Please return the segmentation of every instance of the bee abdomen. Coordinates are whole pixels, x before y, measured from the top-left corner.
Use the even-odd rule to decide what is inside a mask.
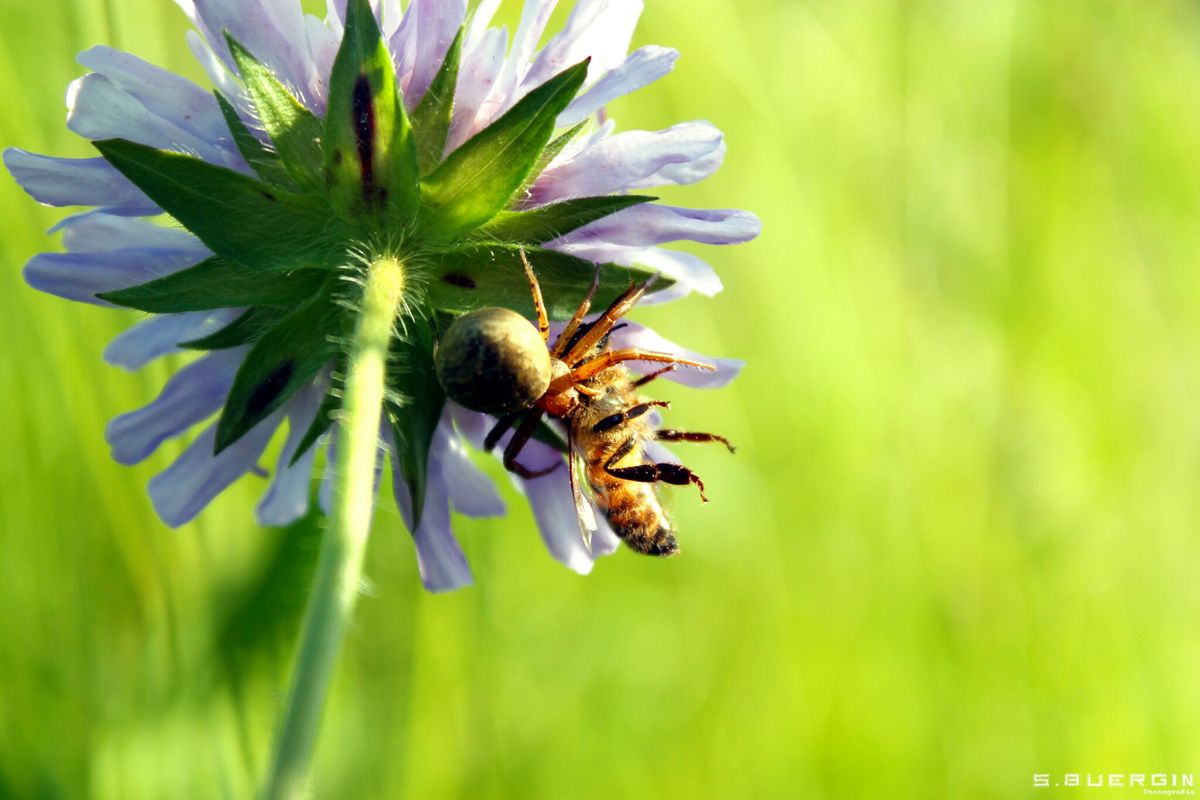
[[[630,490],[625,482],[606,487],[607,491],[599,493],[606,518],[614,532],[631,548],[643,554],[659,556],[670,556],[679,552],[678,542],[665,516],[653,495],[646,496]]]

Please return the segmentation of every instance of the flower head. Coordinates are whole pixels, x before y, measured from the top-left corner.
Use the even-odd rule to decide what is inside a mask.
[[[45,205],[94,207],[57,224],[66,252],[35,255],[24,271],[31,287],[75,301],[133,308],[151,314],[106,348],[107,361],[133,371],[166,354],[190,351],[201,355],[173,375],[153,403],[114,419],[105,432],[116,460],[130,465],[219,412],[173,464],[149,482],[150,499],[168,526],[185,524],[257,462],[282,421],[290,430],[257,516],[262,525],[286,525],[306,513],[316,450],[336,447],[344,346],[357,312],[364,265],[384,257],[404,264],[403,293],[389,356],[380,441],[393,463],[396,500],[414,536],[425,586],[437,590],[464,585],[471,577],[450,526],[451,510],[478,517],[504,513],[496,487],[473,465],[464,442],[481,445],[489,419],[449,403],[433,372],[434,341],[448,319],[483,306],[502,306],[532,316],[528,287],[518,259],[525,251],[538,267],[552,319],[567,318],[598,274],[598,302],[608,302],[638,277],[657,272],[663,278],[647,303],[720,291],[720,280],[700,258],[660,246],[681,239],[725,245],[755,237],[759,221],[746,211],[677,209],[635,192],[701,180],[722,164],[722,134],[706,122],[683,123],[661,131],[617,132],[603,106],[669,73],[678,53],[656,46],[627,53],[641,0],[580,0],[563,29],[538,48],[555,1],[528,0],[511,43],[505,29],[489,26],[499,0],[485,0],[468,20],[465,0],[413,0],[402,14],[398,0],[331,0],[325,19],[304,15],[298,0],[177,0],[196,27],[187,40],[217,90],[211,92],[126,53],[98,46],[78,58],[91,72],[71,85],[68,127],[97,145],[99,158],[65,159],[8,149],[3,162],[28,193]],[[551,554],[581,572],[616,544],[602,524],[590,550],[580,536],[566,469],[520,480]],[[680,349],[631,323],[612,335],[626,346]],[[737,373],[737,362],[720,361],[716,374],[676,373],[667,377],[696,385],[721,385]],[[531,443],[526,460],[551,463],[563,456],[550,446]]]

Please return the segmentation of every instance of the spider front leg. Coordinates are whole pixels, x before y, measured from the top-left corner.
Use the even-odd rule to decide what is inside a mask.
[[[574,314],[557,338],[551,352],[552,357],[561,358],[591,307],[591,303],[598,288],[601,274],[598,266],[594,273],[590,288]]]
[[[576,342],[572,343],[568,352],[561,359],[570,365],[574,365],[595,347],[599,341],[609,334],[619,319],[631,309],[644,295],[656,278],[652,277],[641,284],[632,286],[614,300],[610,305],[596,320],[591,323],[586,332]]]
[[[628,348],[604,352],[576,367],[569,376],[565,376],[551,385],[551,390],[562,390],[555,385],[569,377],[570,383],[577,383],[588,379],[608,368],[622,362],[636,360],[691,366],[708,371],[715,371],[715,365],[705,362],[686,358],[673,354],[634,348]]]
[[[550,326],[548,317],[539,283],[523,249],[519,248],[518,252],[530,285],[531,293],[537,319],[537,327],[543,341],[548,343]]]

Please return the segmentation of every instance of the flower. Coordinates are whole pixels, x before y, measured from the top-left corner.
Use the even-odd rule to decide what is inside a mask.
[[[324,20],[303,13],[298,0],[176,0],[196,27],[187,42],[216,88],[215,94],[129,54],[101,46],[78,57],[90,72],[70,86],[68,127],[98,147],[102,157],[70,160],[8,148],[3,163],[28,194],[46,205],[94,207],[57,224],[66,252],[37,254],[25,268],[25,279],[36,289],[79,302],[137,308],[152,314],[113,340],[103,352],[107,362],[133,371],[171,353],[203,352],[171,377],[154,402],[113,420],[105,433],[116,461],[131,465],[221,412],[148,487],[157,514],[170,526],[182,525],[255,465],[284,418],[290,431],[256,518],[264,525],[285,525],[306,514],[317,441],[336,449],[340,346],[353,313],[355,269],[379,253],[400,253],[412,264],[379,441],[393,462],[395,499],[413,534],[423,582],[432,591],[469,584],[471,575],[451,528],[451,510],[471,516],[500,515],[505,508],[494,486],[472,462],[464,441],[479,446],[489,419],[447,403],[426,368],[437,318],[487,303],[524,309],[529,301],[522,274],[509,269],[519,246],[563,279],[551,310],[573,307],[601,263],[601,296],[615,294],[637,273],[658,272],[670,285],[647,298],[652,303],[722,289],[715,272],[697,257],[660,246],[681,239],[718,244],[742,243],[758,234],[758,220],[746,211],[677,209],[630,192],[701,180],[719,167],[726,150],[721,133],[707,122],[683,123],[661,131],[616,132],[604,105],[669,73],[677,51],[652,46],[626,52],[642,6],[640,0],[580,0],[563,29],[538,49],[555,0],[528,0],[511,44],[505,29],[489,26],[499,0],[485,0],[468,20],[465,0],[413,0],[402,14],[398,0],[381,0],[370,13],[364,0],[331,0]],[[582,573],[616,542],[602,524],[589,551],[579,533],[564,469],[543,478],[521,481],[551,555]],[[717,373],[667,376],[694,385],[719,386],[737,374],[738,363],[720,360]],[[681,350],[632,323],[615,337]],[[532,465],[563,457],[545,445],[531,443],[523,459]],[[319,497],[328,506],[329,469]],[[153,219],[166,211],[179,226]]]

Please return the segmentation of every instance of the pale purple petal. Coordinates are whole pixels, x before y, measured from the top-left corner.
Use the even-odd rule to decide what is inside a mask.
[[[676,183],[690,183],[708,176],[720,165],[724,154],[724,140],[719,130],[705,122],[688,122],[658,132],[632,131],[617,134],[597,142],[583,150],[570,160],[554,164],[538,178],[531,190],[531,204],[538,205],[574,197],[594,196]]]
[[[458,432],[464,438],[476,449],[482,449],[484,440],[487,433],[496,421],[493,417],[477,412],[471,411],[452,401],[447,401],[446,412],[453,421]]]
[[[590,573],[595,558],[584,542],[566,467],[562,456],[548,447],[537,442],[532,442],[524,449],[520,460],[530,466],[553,457],[563,466],[546,475],[529,480],[517,479],[529,501],[543,542],[552,556],[567,567],[581,574]]]
[[[197,17],[195,21],[212,48],[226,65],[233,69],[234,63],[223,35],[225,30],[257,59],[272,68],[283,83],[293,90],[303,103],[311,107],[313,83],[316,77],[316,68],[307,47],[297,45],[306,39],[301,5],[291,0],[201,0],[196,5]]]
[[[491,21],[499,7],[501,0],[482,0],[473,13],[463,43],[463,52],[468,52],[475,47],[485,34]]]
[[[589,81],[593,80],[624,61],[635,28],[643,8],[642,0],[580,0],[574,7],[563,30],[554,36],[539,54],[523,79],[521,94],[544,82],[568,67],[590,56]]]
[[[656,46],[647,46],[639,49],[628,56],[624,62],[604,75],[587,91],[575,98],[567,108],[557,117],[556,124],[560,127],[569,127],[583,121],[609,103],[648,85],[668,74],[673,68],[679,54],[675,49]]]
[[[3,153],[3,162],[18,184],[38,202],[51,206],[100,206],[112,213],[130,216],[154,215],[161,213],[160,209],[103,158],[76,159],[52,157],[32,153],[16,148],[6,148]]]
[[[421,523],[412,535],[417,555],[420,578],[425,588],[432,592],[444,592],[471,585],[473,581],[470,570],[460,546],[452,531],[449,505],[444,484],[439,480],[430,484],[427,490]],[[402,481],[395,491],[406,494],[407,487]]]
[[[157,398],[145,407],[119,416],[110,421],[104,435],[111,447],[113,459],[122,464],[136,464],[148,457],[163,441],[181,434],[221,408],[231,387],[237,370],[245,356],[247,348],[215,352],[198,359],[172,375]]]
[[[713,296],[723,290],[723,284],[713,268],[704,260],[690,253],[653,247],[641,251],[635,259],[638,264],[651,271],[660,273],[676,281],[680,287],[687,287],[707,296]]]
[[[496,101],[487,102],[498,78],[498,71],[503,63],[507,42],[507,34],[505,29],[488,29],[476,46],[464,54],[456,87],[455,103],[447,143],[447,152],[451,152],[482,129],[498,105]]]
[[[407,106],[411,111],[422,98],[439,69],[451,43],[465,19],[467,8],[466,0],[413,0],[408,8],[403,21],[391,41],[392,51],[396,57],[397,73]]]
[[[103,46],[98,46],[79,54],[78,59],[80,64],[102,75],[121,91],[128,94],[150,112],[209,143],[228,141],[230,135],[218,105],[212,93],[192,82],[127,53]],[[230,141],[227,149],[233,149]]]
[[[625,209],[596,221],[556,240],[553,244],[594,244],[605,243],[624,246],[645,247],[684,239],[709,244],[724,245],[746,242],[756,237],[761,231],[761,222],[751,212],[734,209],[688,209],[656,203],[646,203]]]
[[[217,455],[213,455],[216,432],[215,423],[204,431],[168,469],[152,478],[148,485],[149,494],[159,516],[168,527],[178,527],[192,520],[218,495],[255,465],[282,419],[283,410],[279,409],[253,428],[237,441]]]
[[[711,363],[717,366],[716,371],[705,371],[690,367],[682,366],[672,372],[665,373],[660,379],[668,380],[695,388],[712,389],[724,387],[737,377],[746,362],[736,359],[716,358],[687,349],[661,336],[652,330],[636,323],[625,321],[623,326],[613,331],[610,340],[610,349],[638,348],[675,354],[691,359]],[[626,363],[630,370],[643,374],[656,371],[663,365],[648,362],[632,361]]]
[[[648,461],[656,463],[681,463],[681,460],[669,449],[657,441],[651,441],[643,443],[643,453]]]
[[[486,120],[477,120],[477,123],[488,124],[510,108],[527,90],[518,93],[518,88],[531,65],[531,60],[558,0],[526,0],[519,25],[513,39],[510,52],[501,70],[493,95],[495,106]]]
[[[435,434],[435,446],[443,478],[448,490],[455,511],[471,517],[489,517],[504,516],[505,505],[492,481],[471,459],[462,439],[454,433],[452,425],[446,417]]]
[[[164,226],[145,219],[112,215],[103,211],[92,211],[67,217],[51,228],[50,233],[61,232],[63,245],[69,252],[92,252],[118,250],[128,248],[158,248],[185,251],[195,253],[198,261],[211,254],[200,240],[182,228]]]
[[[642,302],[648,304],[662,303],[664,294],[674,299],[695,291],[710,297],[722,291],[723,285],[712,266],[695,255],[655,247],[643,248],[595,242],[583,244],[554,244],[554,250],[598,263],[614,263],[624,266],[638,266],[651,272],[659,273],[674,280],[676,284],[664,290],[656,290]]]
[[[597,529],[591,533],[591,552],[593,559],[611,555],[620,547],[620,541],[602,514],[597,510]]]
[[[370,6],[386,38],[398,27],[402,19],[401,5],[400,0],[370,0]],[[326,21],[334,25],[340,38],[346,16],[347,0],[327,0],[327,14]]]
[[[132,371],[139,369],[154,359],[170,354],[184,352],[179,343],[198,339],[220,330],[231,322],[241,313],[241,309],[220,309],[213,311],[200,311],[171,314],[155,315],[138,323],[115,337],[105,349],[103,356],[107,363]]]
[[[231,70],[220,58],[202,35],[194,31],[189,31],[184,35],[189,48],[215,87],[231,102],[237,107],[244,121],[248,121],[251,117],[249,110],[249,103],[242,88]]]
[[[506,71],[514,72],[515,81],[521,81],[530,67],[532,59],[536,51],[550,19],[559,0],[526,0],[522,12],[522,16],[513,40],[510,55],[505,67]]]
[[[299,391],[286,405],[289,429],[288,436],[277,462],[275,475],[267,491],[256,508],[256,517],[259,525],[277,527],[289,525],[301,518],[308,512],[313,465],[317,448],[313,446],[297,459],[295,464],[290,463],[307,431],[315,418],[324,395],[324,387],[311,382]]]
[[[127,248],[129,249],[92,253],[43,253],[35,256],[26,264],[23,274],[26,281],[31,287],[50,294],[72,300],[100,305],[111,305],[95,297],[95,294],[138,285],[194,265],[197,260],[194,255],[185,251],[150,248]]]
[[[150,112],[131,95],[121,90],[106,77],[93,73],[72,82],[68,91],[68,128],[81,137],[92,140],[115,138],[127,139],[152,147],[188,153],[210,162],[225,165],[231,160],[231,153]]]
[[[421,522],[412,534],[418,560],[419,571],[423,585],[430,591],[439,592],[448,591],[472,584],[470,570],[460,546],[452,531],[451,525],[449,493],[438,449],[431,449],[428,479]],[[398,461],[393,454],[393,490],[396,502],[407,525],[411,529],[412,511],[411,496]]]
[[[305,20],[311,58],[316,66],[318,78],[313,90],[313,111],[323,116],[328,101],[328,79],[340,45],[341,31],[334,31],[325,22],[311,15],[306,15]]]

